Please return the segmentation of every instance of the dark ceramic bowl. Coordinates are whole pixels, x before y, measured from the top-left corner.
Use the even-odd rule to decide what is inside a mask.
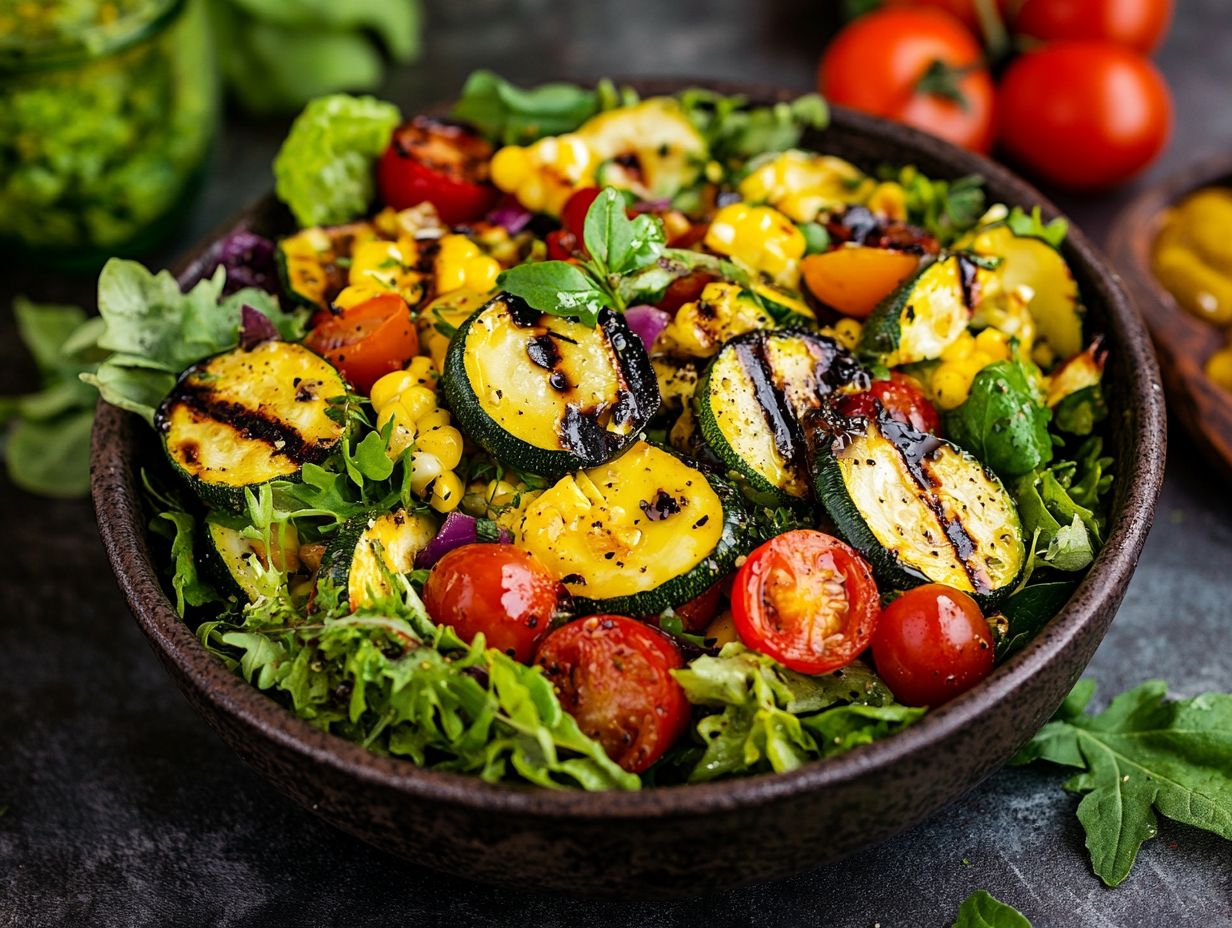
[[[473,777],[429,771],[320,732],[234,675],[203,649],[172,608],[150,547],[137,472],[156,447],[151,433],[137,417],[100,405],[93,443],[93,495],[104,542],[122,590],[151,645],[192,705],[246,761],[297,802],[343,830],[416,863],[487,882],[524,885],[529,871],[537,885],[575,891],[653,895],[689,893],[781,876],[824,864],[906,829],[960,796],[997,768],[1053,713],[1083,671],[1119,607],[1150,527],[1164,469],[1165,421],[1158,371],[1148,336],[1119,283],[1081,233],[1072,229],[1063,249],[1089,305],[1091,330],[1107,333],[1112,350],[1108,371],[1112,449],[1117,461],[1112,520],[1104,550],[1065,608],[1026,649],[997,669],[988,680],[892,738],[789,773],[630,793],[591,794],[488,785]],[[881,163],[912,163],[937,178],[983,174],[992,199],[1025,206],[1040,204],[1047,219],[1058,212],[1039,193],[1001,167],[916,131],[838,109],[830,127],[805,143],[871,168]],[[235,225],[271,234],[287,230],[288,216],[268,199],[239,217]],[[196,281],[210,255],[208,242],[182,265],[181,282]],[[718,86],[763,101],[795,95],[761,88]],[[641,82],[642,92],[673,92],[687,85],[682,82]]]

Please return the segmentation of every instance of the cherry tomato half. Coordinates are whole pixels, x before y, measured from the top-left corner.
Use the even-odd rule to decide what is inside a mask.
[[[1044,41],[1083,39],[1111,41],[1144,54],[1150,54],[1159,44],[1168,31],[1173,11],[1173,0],[1023,0],[1012,23],[1015,33]]]
[[[988,624],[974,600],[964,592],[939,584],[927,584],[905,592],[882,611],[872,643],[872,650],[877,671],[900,703],[913,706],[938,706],[983,680],[992,671],[994,660],[993,638]]]
[[[461,546],[447,553],[432,569],[424,586],[423,600],[430,617],[437,623],[452,627],[464,641],[470,642],[478,633],[483,633],[487,644],[525,663],[532,659],[536,645],[548,631],[559,604],[561,585],[531,553],[512,545],[480,543]]]
[[[720,279],[718,276],[705,271],[694,271],[672,281],[665,290],[664,295],[657,304],[658,308],[674,314],[684,304],[697,301],[706,285]]]
[[[1143,57],[1129,49],[1103,42],[1071,41],[1054,44],[1016,58],[1004,74],[997,97],[998,140],[1008,155],[1041,177],[1060,186],[1076,190],[1100,189],[1122,182],[1145,168],[1164,150],[1170,134],[1172,106],[1168,88],[1158,71]]]
[[[892,418],[919,431],[939,435],[941,428],[940,416],[933,404],[928,400],[918,382],[908,375],[894,370],[888,380],[875,380],[866,392],[842,395],[838,403],[838,411],[846,417],[858,416],[871,419],[876,416],[876,402],[880,404]]]
[[[573,259],[579,248],[579,241],[577,237],[564,228],[550,231],[545,237],[547,258],[551,260],[559,260],[564,261]]]
[[[680,651],[668,636],[632,618],[610,615],[595,615],[571,622],[553,631],[541,644],[535,660],[555,686],[563,708],[575,718],[582,731],[599,742],[610,758],[626,770],[637,774],[652,765],[687,729],[691,709],[682,688],[669,671],[684,666]]]
[[[993,82],[982,62],[982,48],[968,30],[944,11],[926,8],[887,8],[862,16],[844,27],[826,50],[819,67],[819,90],[828,101],[911,125],[972,150],[986,152],[991,145],[993,130],[992,114]]]
[[[488,167],[493,149],[487,141],[464,127],[425,116],[418,116],[397,129],[377,168],[377,179],[381,198],[387,205],[399,210],[425,202],[433,203],[445,225],[456,225],[479,219],[495,205],[500,192],[488,182]]]
[[[417,333],[406,302],[394,292],[376,296],[325,319],[308,333],[304,341],[306,346],[324,357],[340,370],[353,387],[363,395],[367,395],[375,381],[385,374],[400,369],[417,354],[419,345]]]
[[[732,587],[732,613],[737,632],[745,645],[767,654],[789,668],[807,674],[823,674],[847,665],[868,646],[877,623],[880,596],[869,565],[853,548],[831,536],[814,530],[794,530],[777,536],[756,549],[737,573]]]

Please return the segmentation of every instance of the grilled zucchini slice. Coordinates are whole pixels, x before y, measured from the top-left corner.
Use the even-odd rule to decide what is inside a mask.
[[[277,258],[284,289],[294,301],[318,309],[328,309],[333,300],[348,284],[350,258],[356,245],[377,240],[378,236],[371,223],[359,222],[333,227],[311,227],[278,241]]]
[[[1027,561],[1023,533],[1015,503],[998,478],[970,455],[940,438],[913,430],[883,414],[876,419],[835,419],[814,431],[815,493],[842,536],[870,560],[880,582],[889,589],[905,589],[928,582],[940,583],[971,593],[986,608],[994,606],[1013,590]]]
[[[188,369],[157,411],[155,424],[173,467],[205,503],[216,507],[238,509],[244,504],[244,487],[253,487],[278,478],[297,479],[304,464],[322,462],[336,447],[345,432],[345,420],[331,402],[347,394],[342,377],[327,361],[299,344],[270,339],[250,349],[238,348],[213,356]]]
[[[413,571],[415,558],[436,535],[437,525],[429,515],[398,510],[390,513],[372,513],[354,517],[344,524],[327,547],[323,556],[319,576],[338,586],[341,597],[345,597],[353,612],[371,600],[391,593],[390,574],[404,574]]]
[[[952,254],[926,264],[878,305],[863,327],[859,351],[861,358],[891,367],[935,359],[966,330],[978,301],[977,265],[964,255]]]
[[[719,478],[710,477],[670,452],[641,441],[617,459],[602,466],[564,477],[525,507],[515,531],[516,542],[533,553],[572,592],[579,614],[603,612],[637,616],[656,614],[695,598],[732,572],[737,558],[751,549],[753,529],[737,490]]]
[[[242,601],[255,600],[260,594],[258,583],[259,575],[253,559],[263,566],[268,565],[272,551],[273,565],[285,573],[294,573],[300,568],[298,531],[290,521],[273,525],[269,547],[261,540],[246,537],[242,530],[210,517],[206,522],[204,564],[208,573],[223,592]]]
[[[518,298],[502,293],[468,317],[453,337],[445,363],[442,388],[462,431],[501,462],[528,473],[552,477],[606,463],[630,446],[658,409],[660,400],[656,378],[643,344],[619,314],[603,309],[594,328],[570,318],[540,313]]]
[[[856,359],[832,338],[798,330],[755,331],[729,341],[707,368],[694,394],[693,407],[701,437],[752,501],[768,505],[800,503],[811,496],[811,479],[801,421],[808,412],[819,407],[826,393],[863,375]]]

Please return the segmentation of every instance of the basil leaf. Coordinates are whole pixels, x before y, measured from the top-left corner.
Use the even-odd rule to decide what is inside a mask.
[[[1157,835],[1157,813],[1232,841],[1232,694],[1206,693],[1187,700],[1166,701],[1166,684],[1153,680],[1118,696],[1102,714],[1091,714],[1082,710],[1093,686],[1088,680],[1075,687],[1072,701],[1029,742],[1014,763],[1042,760],[1080,769],[1063,787],[1083,796],[1076,813],[1084,829],[1094,871],[1108,886],[1116,886],[1130,874],[1141,844]]]
[[[572,131],[598,111],[599,103],[595,92],[567,83],[549,83],[527,90],[516,87],[489,70],[476,70],[466,80],[459,100],[452,109],[451,116],[468,122],[493,141],[508,145],[524,145],[543,137]]]
[[[980,890],[971,894],[961,905],[952,928],[1032,928],[1031,923],[1016,909],[996,899],[984,890]]]
[[[654,263],[662,252],[667,239],[661,220],[649,214],[641,214],[631,220],[626,213],[626,201],[618,191],[609,187],[601,191],[589,208],[584,225],[584,242],[593,262],[605,276],[619,276],[631,273]]]
[[[974,454],[1001,477],[1013,477],[1027,473],[1049,462],[1053,453],[1053,444],[1048,429],[1051,413],[1041,402],[1028,370],[1020,361],[998,361],[984,368],[975,376],[966,402],[946,415],[947,430],[954,441]]]
[[[502,272],[498,279],[498,285],[505,291],[524,300],[532,307],[542,312],[569,317],[576,317],[589,326],[596,324],[599,311],[604,308],[615,308],[611,298],[592,277],[575,265],[562,261],[545,261],[537,263],[519,265]]]

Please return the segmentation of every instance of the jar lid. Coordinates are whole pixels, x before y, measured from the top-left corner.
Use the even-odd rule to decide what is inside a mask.
[[[187,0],[0,0],[0,72],[13,73],[63,67],[115,52],[132,45],[156,33],[178,14]]]

